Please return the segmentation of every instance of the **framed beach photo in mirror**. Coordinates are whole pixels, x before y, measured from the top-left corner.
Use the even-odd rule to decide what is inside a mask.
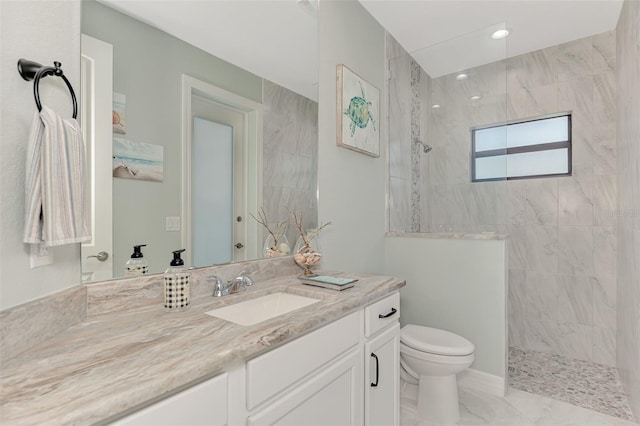
[[[379,110],[379,90],[344,65],[340,63],[337,67],[337,145],[375,157],[379,157],[380,147]]]

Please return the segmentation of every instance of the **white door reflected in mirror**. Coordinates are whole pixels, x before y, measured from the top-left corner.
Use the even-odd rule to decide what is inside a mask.
[[[112,115],[113,49],[110,44],[83,34],[81,41],[82,54],[81,59],[81,77],[80,122],[85,143],[87,160],[86,165],[87,175],[91,177],[90,182],[86,189],[90,194],[85,198],[90,200],[92,240],[82,244],[82,282],[111,279],[113,276],[112,247],[112,133],[111,119]],[[94,195],[100,193],[100,198]]]

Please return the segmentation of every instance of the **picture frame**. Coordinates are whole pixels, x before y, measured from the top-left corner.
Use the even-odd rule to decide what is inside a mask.
[[[148,144],[114,137],[113,142],[112,165],[112,177],[119,178],[163,182],[164,168],[164,147],[160,145]]]
[[[361,153],[374,157],[380,157],[380,96],[379,89],[372,85],[343,64],[338,64],[337,69],[337,145]]]

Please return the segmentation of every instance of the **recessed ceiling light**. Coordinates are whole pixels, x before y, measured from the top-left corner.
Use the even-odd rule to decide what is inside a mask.
[[[481,96],[477,95],[472,96],[470,99],[473,100],[477,100],[481,99]]]
[[[498,40],[506,38],[509,34],[510,33],[509,30],[505,29],[502,29],[495,31],[491,36],[493,39]]]
[[[433,104],[432,107],[434,109],[438,109],[442,106],[439,104]]]
[[[468,76],[468,75],[464,73],[461,73],[456,76],[456,80],[463,80],[467,78]]]

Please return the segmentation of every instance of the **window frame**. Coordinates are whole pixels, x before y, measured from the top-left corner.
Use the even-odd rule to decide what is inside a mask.
[[[484,182],[544,178],[568,176],[572,176],[572,111],[567,111],[539,116],[533,118],[510,120],[505,123],[480,126],[471,127],[471,183]],[[524,146],[508,148],[503,148],[479,152],[481,153],[476,152],[476,142],[475,138],[477,130],[501,127],[507,127],[511,125],[520,124],[551,119],[561,117],[567,117],[568,133],[567,131],[568,140],[562,141],[550,142]],[[516,176],[509,176],[493,178],[476,179],[476,159],[481,158],[501,156],[507,156],[513,154],[547,151],[565,148],[568,150],[567,173],[562,173]]]

